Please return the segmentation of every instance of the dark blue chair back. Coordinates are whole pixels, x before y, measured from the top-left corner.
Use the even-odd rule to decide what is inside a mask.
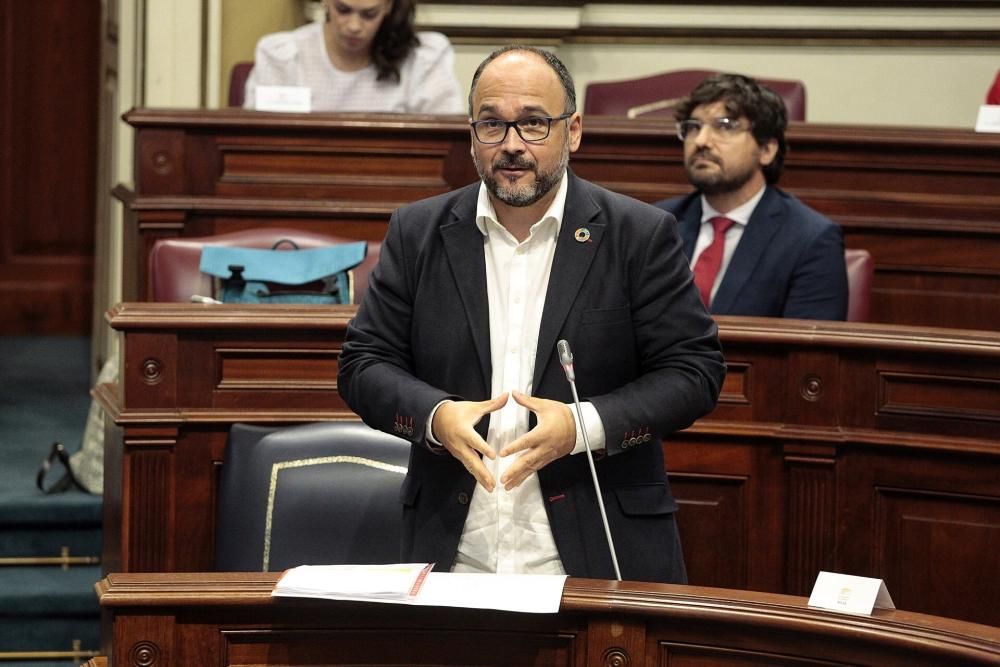
[[[231,427],[224,460],[217,505],[215,568],[222,571],[278,571],[303,564],[379,564],[399,562],[402,508],[398,493],[407,468],[410,446],[408,441],[374,430],[360,422],[322,422],[278,428],[236,424]]]

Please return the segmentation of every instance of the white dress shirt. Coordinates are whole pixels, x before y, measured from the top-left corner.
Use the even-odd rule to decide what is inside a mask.
[[[766,186],[746,202],[725,214],[719,212],[710,205],[703,194],[701,198],[703,212],[699,232],[689,266],[693,269],[700,255],[712,242],[714,238],[714,230],[710,220],[715,217],[722,216],[734,221],[736,224],[732,225],[725,235],[725,241],[722,262],[711,291],[711,299],[713,299],[721,283],[735,251],[753,212],[765,192]]]
[[[531,227],[528,238],[519,243],[499,222],[484,185],[480,187],[476,224],[484,237],[492,367],[491,396],[514,390],[531,395],[538,335],[549,278],[565,205],[568,181],[564,176],[558,188],[555,199],[540,220]],[[477,483],[452,571],[543,574],[565,574],[547,516],[537,474],[532,474],[518,487],[506,492],[499,480],[517,455],[502,458],[498,456],[494,459],[483,458],[484,464],[498,482],[492,494]],[[529,411],[510,398],[504,407],[490,415],[487,442],[496,452],[528,431]],[[593,405],[586,401],[582,406],[591,448],[604,449],[605,435],[603,425]],[[577,427],[577,439],[573,454],[581,453],[585,448],[577,415],[570,405]]]

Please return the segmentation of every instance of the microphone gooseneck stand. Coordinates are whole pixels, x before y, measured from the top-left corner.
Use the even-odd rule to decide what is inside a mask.
[[[618,581],[622,580],[615,549],[612,538],[590,445],[589,438],[582,411],[575,383],[575,373],[573,367],[573,357],[568,342],[564,339],[558,341],[557,346],[560,361],[570,385],[580,427],[585,445],[587,458],[596,494],[599,509],[615,574]]]

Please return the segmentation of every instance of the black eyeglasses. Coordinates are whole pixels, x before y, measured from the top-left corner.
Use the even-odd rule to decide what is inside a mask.
[[[682,141],[695,137],[700,133],[703,127],[708,127],[711,134],[720,139],[725,140],[735,137],[739,132],[751,130],[752,125],[739,120],[726,117],[721,117],[705,121],[693,119],[684,120],[677,123],[677,136]]]
[[[529,142],[538,142],[546,140],[550,134],[552,122],[564,120],[572,116],[574,112],[568,112],[556,117],[538,116],[533,116],[513,121],[507,121],[496,119],[479,120],[470,122],[477,140],[485,144],[498,144],[503,142],[506,138],[510,128],[513,127],[522,140]]]

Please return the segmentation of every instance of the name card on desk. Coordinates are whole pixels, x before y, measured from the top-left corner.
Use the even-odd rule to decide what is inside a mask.
[[[981,105],[979,111],[975,128],[975,132],[1000,133],[1000,105]]]
[[[307,113],[311,111],[311,89],[303,86],[258,86],[255,90],[255,109],[259,111],[286,112],[292,112]]]
[[[847,613],[870,615],[874,608],[895,609],[895,606],[888,592],[883,580],[821,571],[818,576],[808,602],[809,606]]]

